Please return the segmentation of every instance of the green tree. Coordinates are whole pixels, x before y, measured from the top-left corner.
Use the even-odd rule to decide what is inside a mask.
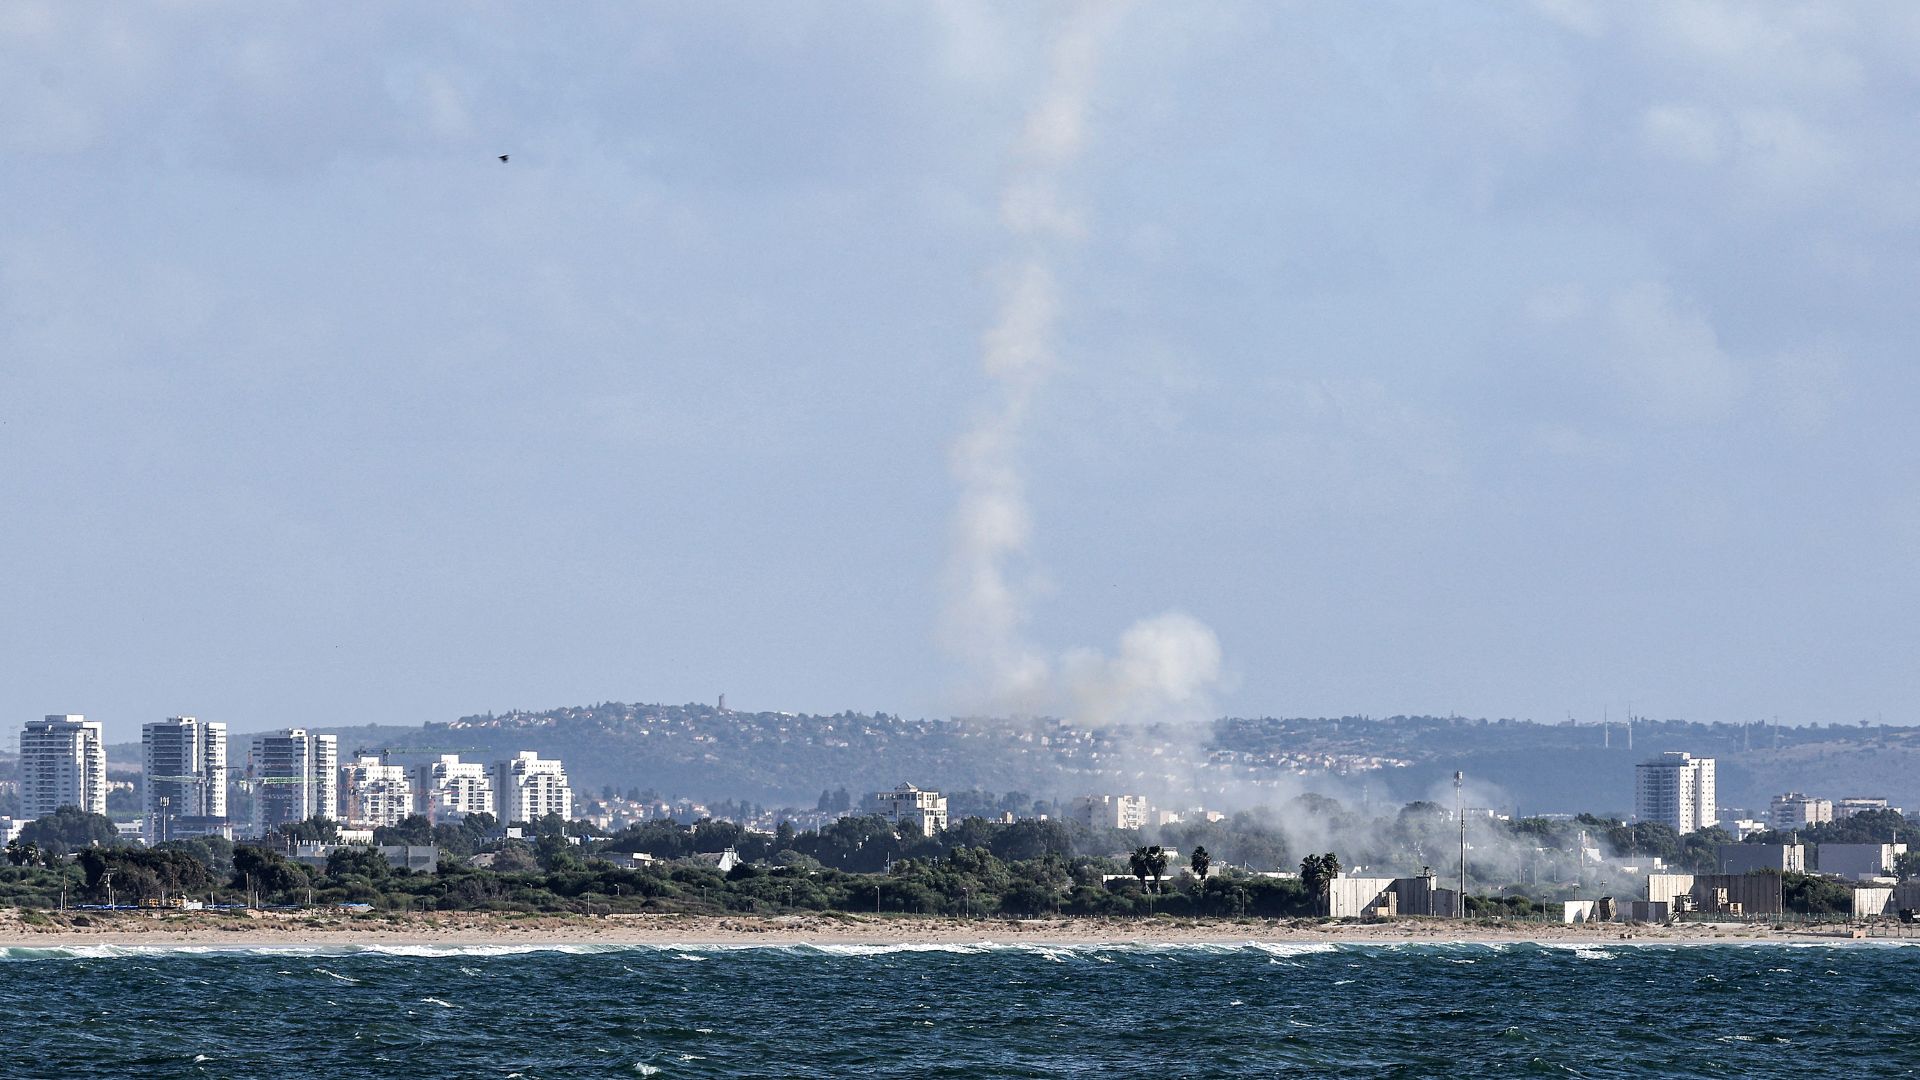
[[[157,850],[181,852],[199,861],[215,880],[223,881],[228,879],[232,872],[232,855],[235,844],[222,836],[210,835],[168,841]]]
[[[1782,889],[1784,910],[1809,915],[1850,914],[1852,909],[1852,890],[1843,883],[1811,874],[1788,873],[1783,875]]]
[[[123,847],[119,848],[89,848],[80,852],[78,857],[87,889],[104,898],[104,884],[110,874],[116,897],[128,899],[157,898],[171,894],[200,892],[212,884],[213,879],[201,862],[184,851]]]
[[[1336,854],[1329,852],[1321,855],[1309,855],[1303,858],[1300,869],[1300,878],[1308,893],[1321,902],[1323,912],[1330,896],[1331,882],[1342,870]]]
[[[324,815],[315,815],[301,822],[282,826],[279,831],[281,835],[293,841],[304,842],[338,843],[340,832],[338,822]]]
[[[1146,881],[1151,872],[1146,847],[1140,847],[1132,851],[1129,857],[1129,872],[1137,878],[1143,891],[1146,889]]]
[[[1011,861],[1038,859],[1050,856],[1067,857],[1073,853],[1072,834],[1064,823],[1054,820],[1023,819],[999,828],[987,846],[999,858]]]
[[[1154,881],[1155,891],[1159,891],[1166,870],[1170,861],[1170,857],[1167,851],[1158,845],[1153,845],[1148,848],[1149,868]]]
[[[1211,857],[1207,850],[1204,846],[1197,846],[1193,849],[1190,859],[1190,867],[1193,873],[1200,881],[1203,889],[1209,875],[1211,864]]]
[[[233,851],[233,869],[232,888],[252,892],[264,900],[287,896],[308,886],[311,880],[305,868],[289,861],[276,850],[256,845],[236,845]]]
[[[1169,862],[1169,856],[1163,847],[1157,845],[1138,847],[1129,857],[1130,870],[1140,881],[1144,890],[1148,878],[1152,877],[1156,892]]]
[[[392,868],[386,857],[375,847],[363,844],[346,844],[335,848],[328,854],[326,864],[326,876],[330,879],[362,878],[371,884],[377,885],[392,877]]]
[[[495,852],[492,867],[497,873],[519,873],[532,872],[539,869],[539,863],[531,846],[522,841],[507,841]]]
[[[19,839],[23,845],[31,843],[43,851],[59,854],[96,846],[105,847],[116,846],[121,843],[118,831],[111,819],[101,815],[88,813],[72,806],[62,806],[53,814],[30,822],[21,829]]]
[[[436,831],[430,819],[421,814],[410,814],[394,826],[374,829],[374,842],[379,845],[408,846],[428,846],[436,843]]]

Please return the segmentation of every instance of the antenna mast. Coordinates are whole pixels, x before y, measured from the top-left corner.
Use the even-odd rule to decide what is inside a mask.
[[[1454,774],[1454,784],[1456,792],[1456,817],[1459,825],[1460,869],[1459,915],[1463,922],[1466,917],[1467,880],[1466,845],[1466,820],[1464,816],[1462,797],[1463,771],[1456,770]]]

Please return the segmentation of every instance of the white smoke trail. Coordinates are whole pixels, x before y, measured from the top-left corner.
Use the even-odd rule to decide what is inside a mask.
[[[1067,708],[1084,722],[1105,723],[1205,717],[1208,688],[1220,678],[1220,645],[1211,630],[1190,616],[1172,612],[1137,622],[1123,634],[1116,656],[1080,648],[1056,659],[1032,644],[1025,634],[1032,588],[1014,579],[1028,552],[1032,526],[1020,460],[1021,439],[1034,401],[1055,365],[1054,336],[1060,301],[1050,259],[1059,246],[1083,239],[1086,229],[1079,213],[1063,202],[1059,190],[1062,175],[1077,159],[1085,140],[1086,116],[1100,46],[1119,14],[1117,4],[1088,4],[1069,17],[1052,50],[1050,78],[1042,102],[1027,117],[1017,172],[1003,194],[1000,220],[1020,251],[1005,270],[999,316],[983,340],[982,365],[996,392],[991,407],[954,446],[950,465],[961,490],[955,519],[943,637],[947,646],[969,665],[994,705],[1028,711]]]

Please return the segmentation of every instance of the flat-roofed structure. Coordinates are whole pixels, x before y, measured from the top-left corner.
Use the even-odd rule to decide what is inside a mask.
[[[1715,762],[1713,758],[1696,758],[1685,752],[1667,752],[1636,765],[1635,774],[1635,813],[1638,820],[1664,824],[1680,835],[1713,826],[1717,820]]]
[[[41,720],[26,723],[21,733],[19,758],[21,815],[28,821],[51,815],[61,808],[71,806],[92,814],[106,814],[106,760],[101,724],[78,714],[49,714]]]

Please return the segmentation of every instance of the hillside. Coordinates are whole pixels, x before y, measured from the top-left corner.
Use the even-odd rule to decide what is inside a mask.
[[[1101,791],[1141,792],[1174,805],[1244,806],[1313,791],[1350,801],[1450,800],[1452,771],[1465,770],[1477,796],[1522,813],[1629,810],[1635,763],[1661,750],[1684,750],[1718,759],[1721,804],[1763,808],[1771,795],[1793,789],[1832,797],[1885,794],[1898,805],[1920,807],[1920,730],[1894,727],[1775,727],[1640,720],[1629,749],[1624,727],[1430,717],[1230,718],[1196,729],[1090,730],[1057,719],[907,719],[885,714],[809,714],[727,711],[703,705],[607,704],[470,716],[417,728],[365,726],[335,728],[343,756],[388,748],[397,762],[456,752],[482,761],[528,749],[564,759],[580,791],[639,788],[706,799],[738,798],[774,805],[810,806],[823,789],[878,790],[904,780],[949,791],[1017,792],[1050,799]],[[138,746],[114,746],[109,753],[117,765],[138,762]]]

